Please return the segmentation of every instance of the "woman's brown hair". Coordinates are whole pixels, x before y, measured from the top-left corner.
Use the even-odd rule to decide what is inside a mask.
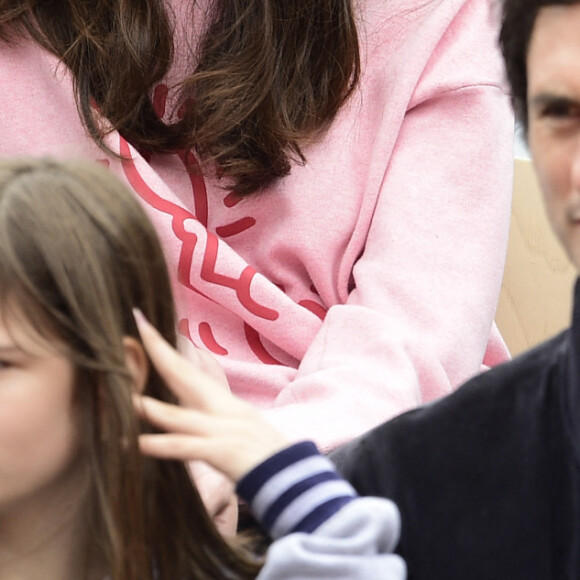
[[[103,558],[113,580],[255,578],[260,565],[241,548],[226,543],[211,522],[182,462],[149,459],[140,454],[137,440],[139,433],[152,429],[137,418],[130,399],[134,384],[125,364],[123,337],[139,338],[131,310],[138,307],[172,345],[176,342],[174,309],[165,261],[155,231],[136,199],[107,170],[86,162],[38,160],[0,161],[0,310],[3,316],[23,316],[37,334],[62,346],[77,371],[75,398],[82,452],[90,471],[91,490],[87,521],[97,554]],[[162,400],[175,401],[152,367],[143,392]]]
[[[290,172],[292,162],[306,162],[302,147],[326,128],[356,86],[360,71],[359,47],[352,0],[213,0],[208,24],[202,39],[189,39],[198,49],[197,55],[191,55],[190,72],[180,87],[180,118],[170,123],[161,122],[154,109],[152,95],[154,88],[164,77],[173,61],[173,33],[171,19],[162,0],[0,0],[0,36],[7,40],[24,32],[32,36],[61,59],[72,71],[80,115],[91,136],[103,147],[101,129],[94,117],[93,106],[130,142],[143,152],[170,152],[194,149],[204,162],[204,168],[213,167],[229,189],[241,195],[257,192]]]

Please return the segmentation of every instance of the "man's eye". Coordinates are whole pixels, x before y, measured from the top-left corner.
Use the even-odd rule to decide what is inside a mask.
[[[555,102],[544,105],[540,112],[540,116],[545,118],[562,119],[566,119],[580,116],[580,108],[576,105],[566,102]]]

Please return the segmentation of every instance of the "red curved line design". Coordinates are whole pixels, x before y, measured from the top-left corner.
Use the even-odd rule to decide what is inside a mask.
[[[191,183],[197,219],[207,228],[208,222],[208,205],[207,192],[205,182],[199,170],[199,166],[196,156],[191,152],[180,151],[178,155],[187,171]]]
[[[244,323],[244,330],[247,342],[253,352],[262,363],[273,365],[284,365],[268,353],[262,343],[258,332],[246,323]]]
[[[201,340],[208,350],[213,353],[219,355],[227,355],[228,353],[227,349],[219,345],[215,339],[213,333],[209,324],[205,322],[200,323],[198,328]]]
[[[233,207],[238,204],[241,200],[242,198],[235,193],[236,192],[231,192],[224,198],[223,203],[227,208],[229,208]]]
[[[217,237],[210,232],[207,232],[207,237],[206,248],[200,274],[202,279],[209,282],[235,289],[237,284],[238,280],[218,273],[215,270],[217,259],[219,241]]]
[[[195,219],[195,216],[190,212],[179,206],[160,197],[148,186],[139,173],[132,158],[128,142],[122,137],[120,137],[120,154],[122,158],[122,167],[129,182],[133,188],[140,196],[145,201],[152,207],[173,217],[173,228],[175,233],[181,238],[181,233],[188,234],[183,227],[183,222],[187,219]]]
[[[130,184],[138,195],[153,208],[172,217],[172,229],[178,239],[183,243],[178,261],[178,281],[186,287],[214,303],[216,302],[191,284],[189,276],[191,269],[193,257],[193,252],[197,242],[197,236],[185,230],[184,223],[186,219],[195,219],[195,216],[183,208],[158,196],[147,184],[140,175],[131,156],[129,145],[124,138],[120,136],[120,151],[123,169]]]
[[[299,305],[305,308],[314,314],[323,321],[327,313],[326,309],[316,302],[311,300],[303,300],[299,302]]]
[[[194,343],[193,339],[192,339],[189,327],[189,322],[187,318],[183,318],[178,321],[177,330],[179,334],[187,338],[190,342]]]
[[[178,321],[177,330],[178,333],[190,341],[195,348],[199,348],[199,346],[193,339],[190,332],[189,320],[187,318],[183,318]]]
[[[223,226],[219,226],[216,228],[216,232],[220,237],[225,238],[236,235],[254,226],[256,222],[255,218],[249,217],[244,217],[237,221],[227,225]]]
[[[190,240],[183,241],[177,268],[178,277],[178,281],[185,286],[191,289],[194,289],[191,284],[190,279],[190,275],[192,264],[193,254],[197,241],[197,236],[192,235]]]
[[[194,99],[188,96],[180,106],[177,111],[177,116],[180,120],[184,118],[188,108],[193,106],[194,104]]]
[[[236,288],[237,297],[242,305],[257,316],[267,320],[274,321],[278,319],[279,313],[275,310],[268,308],[257,303],[250,297],[250,285],[252,280],[256,273],[255,269],[250,266],[247,266],[242,273],[239,280],[239,284]]]
[[[157,116],[161,119],[164,117],[166,110],[166,103],[169,90],[167,86],[163,83],[156,86],[154,90],[152,102],[154,110]]]
[[[179,258],[178,267],[179,281],[188,288],[207,298],[213,302],[216,302],[191,285],[189,278],[193,257],[193,251],[197,242],[197,237],[193,234],[186,231],[184,223],[188,219],[197,219],[191,213],[177,205],[161,198],[148,186],[139,173],[132,158],[129,146],[126,140],[120,136],[120,152],[122,160],[122,167],[129,182],[138,195],[152,207],[162,212],[172,216],[172,229],[177,237],[182,241],[182,247]],[[215,270],[219,240],[215,235],[207,231],[207,240],[200,275],[205,281],[230,288],[234,290],[241,304],[251,313],[258,317],[268,320],[276,320],[279,316],[278,312],[259,304],[252,299],[250,293],[250,286],[256,271],[248,265],[238,279],[218,274]]]
[[[244,269],[239,279],[235,279],[218,273],[215,270],[217,259],[219,240],[213,233],[207,232],[206,250],[204,256],[200,277],[206,281],[234,289],[241,304],[249,311],[261,318],[273,321],[279,317],[279,312],[261,305],[255,302],[250,295],[250,287],[252,280],[256,273],[255,269],[249,266]]]

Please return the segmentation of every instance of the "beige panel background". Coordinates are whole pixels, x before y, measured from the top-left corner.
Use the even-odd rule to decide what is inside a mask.
[[[552,336],[569,325],[572,299],[572,293],[576,272],[550,229],[544,210],[540,191],[530,160],[515,159],[514,194],[512,209],[510,235],[506,267],[496,319],[499,328],[511,352],[514,356]]]

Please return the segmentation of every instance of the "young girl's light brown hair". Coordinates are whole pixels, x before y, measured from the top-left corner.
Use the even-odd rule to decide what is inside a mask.
[[[239,546],[226,544],[211,522],[182,462],[153,460],[140,455],[137,442],[138,434],[150,428],[138,421],[130,398],[134,384],[126,365],[123,340],[126,336],[139,340],[131,309],[139,308],[169,342],[175,346],[175,314],[164,257],[153,227],[136,199],[105,169],[88,162],[39,160],[1,160],[0,165],[0,312],[4,318],[23,317],[34,333],[56,345],[60,345],[76,370],[75,405],[82,454],[89,470],[91,486],[85,519],[93,541],[86,549],[87,567],[92,558],[102,558],[112,580],[242,579],[255,578],[260,566]],[[173,401],[173,397],[151,367],[143,391],[160,400]]]
[[[188,40],[200,49],[191,59],[190,68],[181,86],[181,119],[173,123],[163,123],[157,116],[152,103],[153,88],[164,78],[173,61],[173,28],[165,0],[0,0],[0,38],[13,40],[28,33],[62,60],[72,71],[80,114],[91,136],[103,147],[102,136],[93,113],[93,105],[126,139],[143,152],[167,152],[194,148],[208,166],[215,167],[230,189],[241,195],[256,192],[289,173],[292,160],[305,162],[303,146],[327,127],[356,86],[360,72],[359,46],[352,0],[211,0],[210,16],[203,38]]]

